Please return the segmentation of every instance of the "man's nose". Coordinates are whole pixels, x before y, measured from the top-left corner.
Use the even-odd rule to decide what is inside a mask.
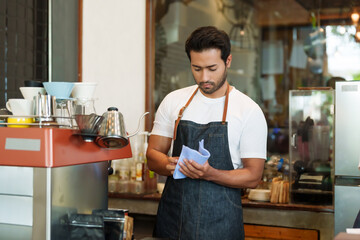
[[[209,70],[205,69],[201,72],[201,80],[204,81],[208,81],[210,78],[210,74]]]

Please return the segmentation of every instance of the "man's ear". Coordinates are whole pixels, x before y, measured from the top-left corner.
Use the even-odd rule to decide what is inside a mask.
[[[226,61],[226,67],[229,68],[230,68],[232,59],[232,55],[230,53]]]

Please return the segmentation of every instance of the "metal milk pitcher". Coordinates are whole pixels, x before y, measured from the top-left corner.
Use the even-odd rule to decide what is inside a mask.
[[[34,120],[39,121],[54,121],[53,116],[55,112],[56,108],[56,98],[55,96],[38,94],[38,95],[34,97],[34,115],[39,116]]]

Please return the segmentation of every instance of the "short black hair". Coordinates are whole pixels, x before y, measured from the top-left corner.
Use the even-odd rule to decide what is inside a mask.
[[[185,46],[185,50],[188,57],[191,62],[190,51],[200,52],[204,50],[213,49],[219,49],[221,52],[221,58],[225,64],[227,59],[230,54],[231,48],[230,39],[227,33],[221,30],[220,30],[213,26],[207,26],[203,27],[200,27],[196,29],[191,33],[186,42]]]

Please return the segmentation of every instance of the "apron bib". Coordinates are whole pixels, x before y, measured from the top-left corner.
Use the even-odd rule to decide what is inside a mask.
[[[219,240],[217,239],[229,240],[244,239],[243,215],[241,201],[241,190],[239,189],[226,187],[210,181],[188,178],[175,180],[171,175],[167,179],[159,205],[154,233],[154,237],[173,239],[196,240]],[[226,119],[227,103],[229,91],[229,85],[228,85],[222,122],[211,122],[207,124],[198,124],[191,121],[183,120],[179,120],[182,116],[183,111],[188,106],[198,89],[194,93],[185,106],[180,111],[178,120],[176,122],[174,137],[173,156],[179,156],[183,145],[185,145],[193,149],[198,149],[200,140],[204,139],[204,146],[212,154],[208,161],[211,166],[217,169],[226,170],[234,170],[229,149],[227,125]]]

